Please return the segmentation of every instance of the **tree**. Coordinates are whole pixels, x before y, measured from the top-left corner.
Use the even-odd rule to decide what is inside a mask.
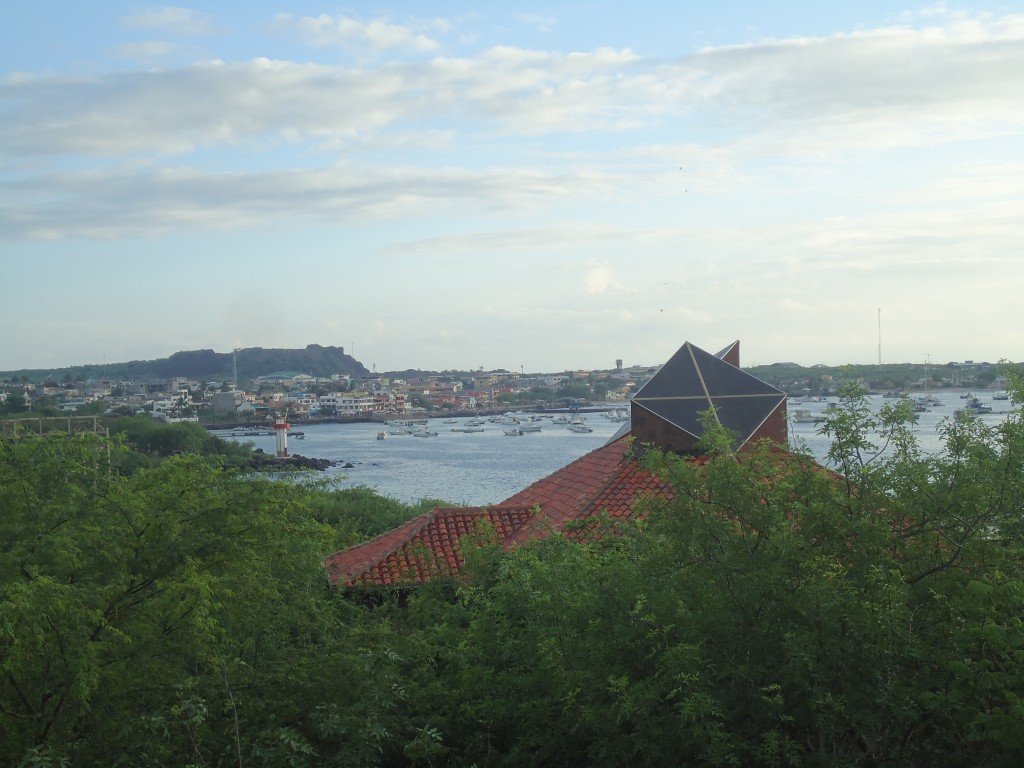
[[[320,560],[333,538],[329,530],[303,514],[297,495],[289,486],[232,476],[196,456],[179,456],[126,477],[113,470],[124,447],[94,436],[55,435],[0,444],[0,538],[5,544],[0,556],[0,652],[5,683],[0,690],[0,750],[14,760],[36,749],[65,754],[77,765],[116,763],[115,748],[145,744],[149,759],[184,765],[203,754],[232,754],[240,738],[246,745],[264,737],[253,730],[233,733],[233,709],[244,705],[249,714],[262,707],[260,690],[302,655],[323,590]]]
[[[0,413],[11,414],[15,414],[23,412],[27,409],[26,398],[20,391],[15,390],[13,391],[8,391],[5,398],[0,404]]]
[[[650,503],[640,522],[623,526],[606,520],[593,530],[555,536],[500,557],[460,591],[453,607],[443,593],[425,591],[410,601],[407,653],[413,655],[408,713],[430,712],[447,764],[665,765],[773,764],[778,765],[1012,765],[1024,749],[1024,664],[1018,651],[1024,641],[1024,523],[1024,419],[1017,415],[996,429],[977,422],[947,424],[945,454],[922,456],[899,406],[874,417],[856,392],[848,391],[844,406],[827,425],[843,475],[824,469],[804,455],[783,453],[768,444],[735,455],[730,434],[708,421],[702,462],[651,452],[644,462],[676,489],[673,498]]]

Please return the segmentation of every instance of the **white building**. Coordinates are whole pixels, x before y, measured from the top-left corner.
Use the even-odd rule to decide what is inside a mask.
[[[367,415],[373,413],[375,409],[375,400],[371,395],[354,393],[339,393],[331,395],[324,395],[319,398],[321,414],[331,414],[339,416],[352,416]]]

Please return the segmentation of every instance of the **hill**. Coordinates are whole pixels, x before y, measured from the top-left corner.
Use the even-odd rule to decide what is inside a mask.
[[[239,381],[243,381],[280,371],[295,371],[319,377],[341,374],[359,378],[370,375],[370,371],[360,362],[345,353],[343,347],[325,346],[311,344],[302,349],[267,349],[259,347],[240,349],[235,353],[219,353],[209,349],[177,352],[168,357],[153,360],[77,366],[55,369],[27,369],[0,373],[0,379],[24,378],[30,381],[64,380],[169,378],[179,376],[197,380],[229,380],[233,378],[236,363]]]

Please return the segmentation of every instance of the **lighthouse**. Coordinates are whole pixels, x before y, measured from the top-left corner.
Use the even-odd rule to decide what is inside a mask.
[[[274,428],[276,437],[276,456],[279,458],[287,458],[289,454],[287,442],[288,432],[290,425],[287,421],[287,411],[284,415],[278,416],[274,424]]]

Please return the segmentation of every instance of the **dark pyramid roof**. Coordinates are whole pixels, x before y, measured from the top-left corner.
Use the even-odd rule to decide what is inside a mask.
[[[724,360],[736,367],[740,367],[740,362],[739,351],[740,343],[738,339],[731,344],[719,351],[716,355],[717,358]]]
[[[724,358],[738,356],[738,344],[731,345],[717,355],[713,355],[687,342],[673,356],[632,398],[633,410],[632,430],[639,440],[672,450],[692,451],[703,432],[701,414],[713,407],[720,424],[739,435],[740,446],[754,438],[768,437],[785,443],[785,393],[746,373]]]

